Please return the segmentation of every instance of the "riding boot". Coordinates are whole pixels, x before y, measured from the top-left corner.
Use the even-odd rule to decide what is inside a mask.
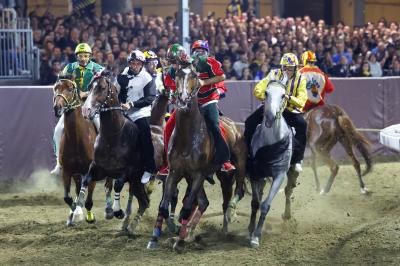
[[[301,171],[302,170],[301,166],[304,155],[306,144],[307,123],[301,113],[293,113],[287,110],[283,111],[283,117],[284,117],[288,125],[295,128],[296,133],[293,140],[293,153],[291,161],[291,165],[295,166],[297,170]]]
[[[60,163],[59,160],[60,145],[62,134],[63,136],[64,124],[64,115],[62,115],[59,120],[55,128],[53,138],[54,151],[56,158],[56,164],[55,168],[49,172],[53,175],[59,176],[61,174],[61,170],[62,168]]]
[[[244,136],[248,149],[250,157],[251,157],[252,152],[251,151],[251,144],[252,138],[255,132],[258,125],[262,122],[263,118],[264,106],[262,105],[258,108],[246,119],[245,124]]]
[[[212,103],[205,106],[200,109],[205,119],[208,128],[211,132],[214,138],[214,142],[216,153],[215,151],[214,161],[216,164],[221,165],[226,162],[229,161],[230,157],[229,147],[222,136],[219,126],[219,114],[218,109],[216,103]]]
[[[143,154],[144,160],[144,173],[141,180],[142,183],[146,183],[149,182],[151,175],[156,174],[157,171],[154,159],[154,149],[151,137],[151,134],[149,122],[149,117],[145,117],[136,120],[135,123],[138,127],[139,131],[139,142],[141,150]]]

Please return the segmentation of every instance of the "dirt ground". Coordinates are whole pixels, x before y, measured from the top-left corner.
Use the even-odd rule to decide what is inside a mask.
[[[260,248],[256,249],[249,248],[247,236],[247,228],[249,220],[251,195],[246,195],[239,205],[237,220],[230,225],[230,236],[226,239],[222,233],[221,196],[219,185],[206,185],[210,206],[202,220],[198,232],[207,245],[202,250],[190,245],[183,254],[176,254],[170,247],[167,240],[168,236],[163,237],[158,250],[150,251],[145,248],[150,238],[160,197],[160,189],[153,195],[150,209],[145,216],[134,237],[119,234],[121,221],[115,219],[108,221],[103,218],[104,200],[104,191],[101,184],[97,186],[94,209],[97,219],[95,224],[83,223],[71,229],[65,226],[68,210],[62,199],[63,195],[60,185],[48,176],[42,174],[36,175],[35,181],[18,187],[19,193],[1,193],[0,198],[0,265],[70,265],[74,264],[87,265],[174,265],[178,264],[199,265],[338,265],[346,264],[357,265],[399,265],[400,257],[400,197],[400,163],[381,163],[375,165],[374,171],[366,177],[367,186],[372,193],[366,196],[360,194],[357,180],[354,169],[348,165],[341,167],[330,194],[321,197],[315,190],[312,170],[308,166],[300,176],[294,193],[292,209],[294,218],[289,222],[284,222],[281,217],[284,205],[284,193],[279,193],[272,205],[263,234]],[[319,173],[326,179],[328,172],[327,167],[319,167]],[[124,206],[127,197],[125,193],[122,200]]]

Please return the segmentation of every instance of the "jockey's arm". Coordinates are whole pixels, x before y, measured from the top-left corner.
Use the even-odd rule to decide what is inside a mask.
[[[296,107],[300,109],[302,109],[304,106],[308,98],[306,88],[306,79],[304,78],[302,78],[300,82],[299,86],[297,89],[297,95],[295,96],[291,95],[289,98],[289,102]]]
[[[265,99],[265,94],[267,87],[267,86],[269,82],[269,78],[268,76],[266,77],[257,83],[254,89],[253,93],[256,98],[261,101],[264,101]]]
[[[334,90],[334,86],[330,79],[326,76],[328,75],[325,75],[325,90],[324,88],[325,93],[329,94],[333,92]]]
[[[203,86],[212,85],[220,82],[225,80],[225,78],[226,78],[224,74],[222,75],[216,76],[208,79],[200,80],[199,81],[201,86]]]
[[[142,108],[151,105],[155,99],[156,95],[156,87],[154,79],[151,79],[149,83],[143,88],[144,96],[136,101],[134,102],[130,102],[131,108],[133,107],[138,108]]]
[[[118,96],[118,101],[119,99],[120,103],[126,103],[127,98],[128,86],[128,81],[127,79],[122,76],[124,75],[118,75],[117,78],[117,83],[118,83],[120,88]]]

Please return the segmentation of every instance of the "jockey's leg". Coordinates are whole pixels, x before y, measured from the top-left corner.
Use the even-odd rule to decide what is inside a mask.
[[[93,122],[95,126],[97,133],[101,132],[99,131],[100,129],[100,117],[97,113],[97,116],[96,114],[93,120]]]
[[[245,121],[245,126],[244,135],[248,150],[251,155],[251,141],[257,127],[262,121],[263,120],[264,106],[265,105],[262,105],[256,109]]]
[[[208,128],[211,132],[213,134],[216,150],[214,161],[216,164],[221,165],[229,161],[230,157],[230,153],[229,148],[223,137],[222,137],[219,125],[219,112],[216,103],[212,103],[205,106],[202,106],[200,110],[204,117]]]
[[[51,171],[51,174],[58,175],[60,175],[61,169],[61,165],[59,161],[59,154],[61,138],[63,134],[64,126],[64,113],[59,119],[55,128],[53,137],[54,151],[56,158],[56,164],[55,168]]]
[[[302,166],[301,168],[302,161],[304,157],[304,153],[306,145],[307,135],[306,137],[307,129],[307,123],[304,118],[302,113],[293,113],[287,110],[284,110],[283,115],[287,123],[290,127],[294,127],[296,131],[295,137],[296,143],[294,143],[293,156],[292,154],[291,165],[295,165],[295,170],[298,172],[302,171]]]
[[[144,169],[145,171],[141,179],[142,184],[148,183],[152,174],[156,174],[157,170],[154,159],[154,149],[152,141],[149,121],[149,117],[145,117],[136,120],[135,123],[138,127],[139,131],[139,141],[144,158]]]
[[[175,127],[175,117],[176,111],[174,110],[166,123],[164,130],[164,148],[166,156],[167,158],[168,154],[168,144],[173,131]],[[168,165],[165,165],[160,169],[159,174],[162,175],[168,175],[169,169],[168,170]]]

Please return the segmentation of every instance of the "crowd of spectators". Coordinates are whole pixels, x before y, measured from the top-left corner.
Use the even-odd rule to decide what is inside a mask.
[[[323,20],[315,22],[309,16],[293,18],[268,17],[258,18],[246,13],[236,16],[227,13],[226,18],[216,18],[214,13],[204,17],[194,14],[190,14],[190,36],[192,40],[203,39],[208,40],[212,55],[221,62],[228,79],[247,80],[260,80],[273,68],[278,67],[281,56],[287,52],[292,52],[299,56],[304,51],[308,49],[316,53],[319,67],[330,76],[341,77],[367,77],[396,76],[400,75],[400,30],[397,22],[388,22],[383,19],[375,24],[369,23],[362,27],[350,27],[341,22],[334,26],[327,26]],[[33,30],[34,42],[41,50],[41,71],[42,83],[51,85],[56,75],[67,63],[75,61],[74,48],[80,42],[85,42],[92,46],[94,61],[117,73],[125,67],[128,54],[134,49],[153,50],[161,57],[165,56],[168,45],[179,41],[179,26],[175,17],[143,16],[129,12],[115,15],[104,14],[100,17],[80,17],[76,16],[56,17],[49,12],[42,16],[31,13],[30,17]]]

